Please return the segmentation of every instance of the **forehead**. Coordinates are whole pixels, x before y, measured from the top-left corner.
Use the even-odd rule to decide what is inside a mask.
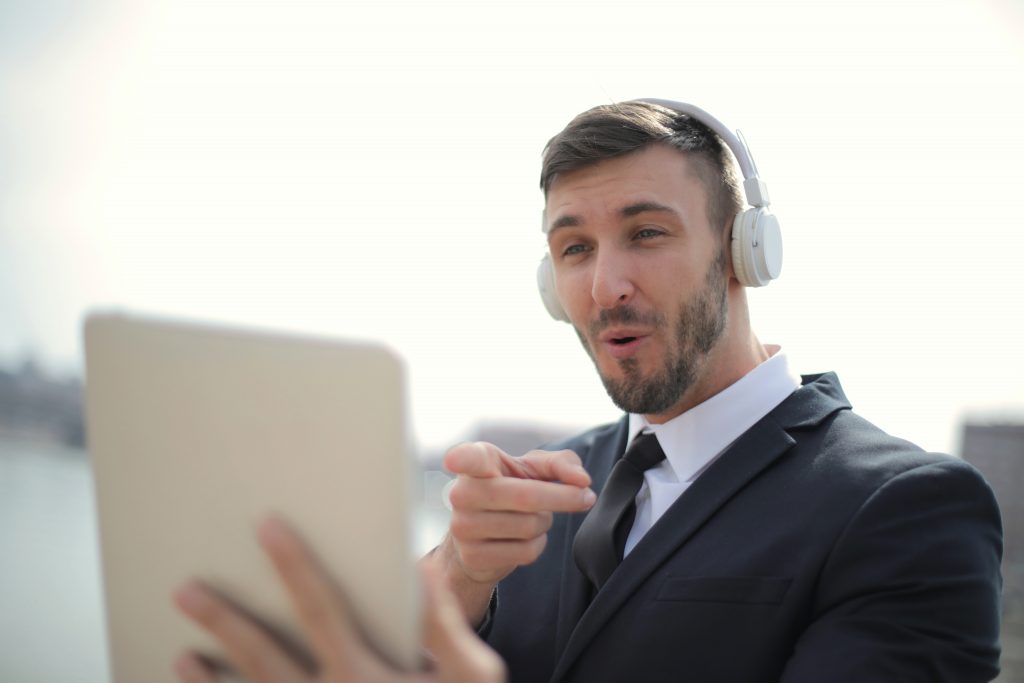
[[[555,177],[548,191],[545,212],[545,233],[553,226],[577,225],[621,213],[623,207],[651,203],[670,207],[686,219],[695,220],[704,217],[705,193],[704,187],[694,172],[685,154],[664,145],[656,145],[635,153],[599,162]]]

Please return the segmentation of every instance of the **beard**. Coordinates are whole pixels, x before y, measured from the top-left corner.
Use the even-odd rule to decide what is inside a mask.
[[[701,289],[681,305],[674,329],[668,337],[676,342],[667,351],[662,366],[650,374],[644,376],[635,357],[618,361],[622,376],[616,379],[601,372],[592,348],[578,328],[576,333],[594,362],[606,391],[616,406],[628,413],[652,415],[665,412],[678,402],[696,381],[700,367],[725,330],[728,309],[727,294],[726,259],[723,250],[710,266]],[[629,305],[602,310],[598,320],[588,326],[589,339],[596,339],[602,330],[614,324],[640,324],[664,330],[670,325],[665,315],[657,312],[641,313]]]

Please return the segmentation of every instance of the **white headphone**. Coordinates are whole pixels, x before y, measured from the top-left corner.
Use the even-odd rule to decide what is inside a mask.
[[[659,105],[690,117],[704,124],[718,135],[734,154],[744,177],[743,185],[747,202],[751,207],[739,212],[734,219],[731,240],[733,268],[740,283],[749,287],[762,287],[780,275],[782,262],[782,243],[778,219],[767,209],[770,203],[766,186],[758,175],[757,169],[749,150],[738,129],[735,134],[718,120],[703,110],[691,104],[667,100],[646,98],[635,101]],[[537,269],[537,281],[542,300],[549,314],[557,320],[569,322],[569,318],[557,297],[554,273],[549,254],[545,254]],[[546,225],[542,225],[542,232],[547,232]]]

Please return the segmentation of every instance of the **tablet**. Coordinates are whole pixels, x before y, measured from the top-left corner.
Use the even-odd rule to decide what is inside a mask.
[[[406,670],[416,669],[420,653],[419,583],[413,561],[412,506],[416,469],[410,446],[403,366],[393,353],[373,344],[315,339],[115,313],[93,313],[84,322],[88,448],[94,469],[110,660],[115,683],[174,682],[173,662],[186,648],[219,657],[215,641],[177,612],[170,595],[186,580],[198,577],[278,630],[285,640],[303,640],[285,592],[255,538],[256,525],[270,514],[279,515],[299,531],[337,581],[368,640],[387,660]]]

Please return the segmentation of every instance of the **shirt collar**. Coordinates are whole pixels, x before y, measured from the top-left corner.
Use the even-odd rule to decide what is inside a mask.
[[[666,456],[666,462],[678,482],[691,481],[719,454],[741,435],[778,405],[801,385],[801,377],[791,369],[786,355],[778,347],[765,345],[771,356],[737,381],[705,401],[663,424],[651,425],[643,415],[629,414],[629,442],[642,431],[654,432]]]

